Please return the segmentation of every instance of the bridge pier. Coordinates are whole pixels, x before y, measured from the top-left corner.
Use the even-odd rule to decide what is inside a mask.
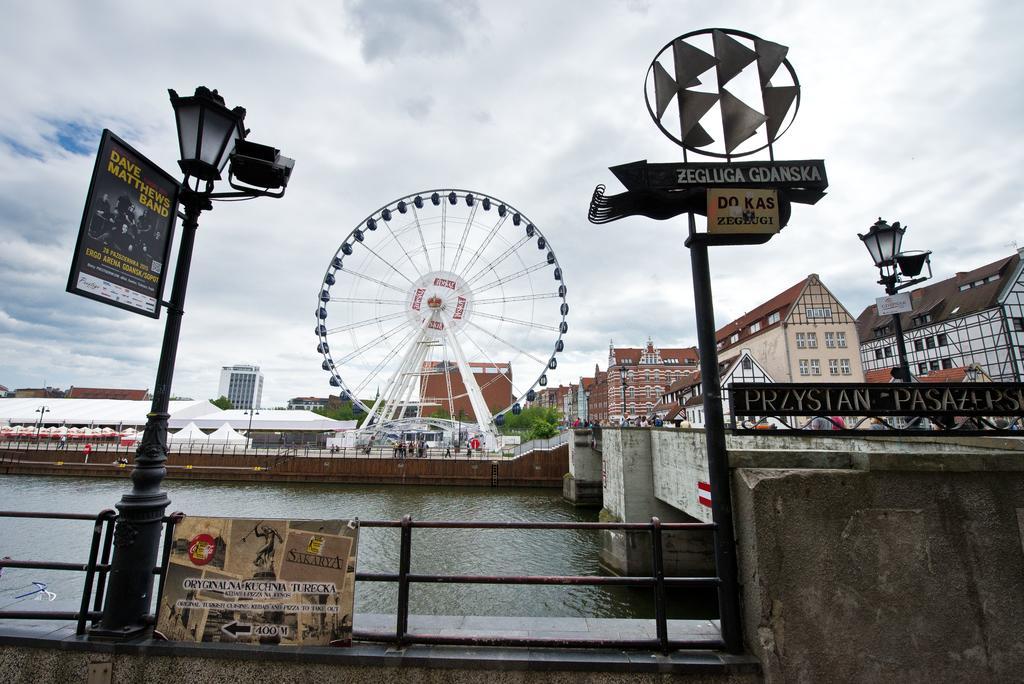
[[[596,448],[592,429],[573,429],[574,435],[570,441],[569,464],[569,471],[565,476],[563,482],[563,498],[577,507],[602,508],[602,463],[601,454]]]

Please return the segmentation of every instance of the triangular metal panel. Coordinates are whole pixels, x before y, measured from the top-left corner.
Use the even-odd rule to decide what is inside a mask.
[[[718,85],[720,90],[734,77],[757,58],[757,53],[720,30],[714,30],[712,35],[715,54],[718,59],[717,69]]]
[[[660,63],[654,62],[654,81],[657,110],[657,119],[660,121],[668,105],[672,99],[679,91],[679,87],[675,81]]]
[[[685,141],[693,130],[699,126],[699,121],[719,99],[719,94],[696,91],[684,90],[679,93],[680,127],[680,138]],[[714,140],[710,139],[705,145]],[[709,137],[705,131],[704,136]]]
[[[765,116],[747,105],[726,90],[722,88],[721,108],[726,152],[730,153],[741,143],[754,135],[758,127],[767,120]]]
[[[700,84],[698,76],[717,64],[719,60],[714,56],[679,39],[673,42],[673,52],[676,77],[676,82],[683,88],[693,87]]]
[[[762,89],[764,107],[767,120],[767,137],[770,143],[774,141],[789,110],[799,91],[799,86],[783,86],[781,87],[767,87]]]
[[[769,41],[758,38],[754,41],[761,87],[766,87],[774,74],[785,59],[788,52],[788,47]]]
[[[684,145],[694,148],[700,148],[711,144],[715,141],[700,124],[696,124],[683,139]]]

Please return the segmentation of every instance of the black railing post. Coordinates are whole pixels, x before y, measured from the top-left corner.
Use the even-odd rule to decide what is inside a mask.
[[[654,580],[656,631],[657,637],[663,653],[667,654],[669,651],[666,602],[664,565],[661,524],[659,517],[651,517],[652,550],[652,563]]]
[[[410,515],[406,514],[401,519],[400,551],[399,568],[396,636],[399,644],[404,641],[408,628],[409,577],[411,561],[411,545],[412,519]]]

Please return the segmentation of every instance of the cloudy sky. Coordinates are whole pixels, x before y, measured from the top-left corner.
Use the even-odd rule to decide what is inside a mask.
[[[689,254],[684,247],[685,219],[660,222],[640,218],[594,227],[585,216],[596,183],[620,191],[606,167],[634,160],[677,161],[681,152],[656,129],[645,108],[643,82],[651,58],[676,35],[709,26],[737,28],[786,45],[804,90],[799,117],[775,148],[778,159],[826,159],[830,192],[816,207],[796,205],[789,227],[764,246],[717,248],[710,257],[719,326],[815,271],[855,315],[881,293],[858,235],[880,216],[909,225],[904,249],[932,249],[935,275],[945,277],[1013,253],[1024,198],[1019,186],[1024,153],[1021,131],[1024,4],[971,1],[822,3],[771,1],[745,2],[398,0],[286,3],[248,2],[102,3],[11,3],[0,26],[0,64],[5,102],[0,111],[0,383],[12,388],[68,385],[152,388],[163,324],[64,292],[100,131],[108,127],[166,170],[176,170],[176,134],[166,88],[189,94],[199,83],[220,90],[230,106],[245,105],[251,140],[273,144],[298,161],[285,199],[219,205],[201,218],[173,388],[176,395],[214,397],[222,364],[259,363],[265,374],[264,406],[328,391],[313,333],[313,311],[323,272],[342,239],[373,209],[403,195],[435,187],[477,188],[521,208],[547,235],[563,267],[571,309],[566,351],[551,381],[567,382],[605,362],[608,343],[639,347],[650,335],[661,347],[695,344]]]

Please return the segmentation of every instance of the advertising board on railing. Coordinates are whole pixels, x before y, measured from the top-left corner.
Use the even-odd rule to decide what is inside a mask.
[[[271,520],[200,517],[187,517],[175,527],[162,600],[159,607],[157,633],[172,641],[261,643],[287,645],[349,645],[351,641],[356,558],[359,520]]]

